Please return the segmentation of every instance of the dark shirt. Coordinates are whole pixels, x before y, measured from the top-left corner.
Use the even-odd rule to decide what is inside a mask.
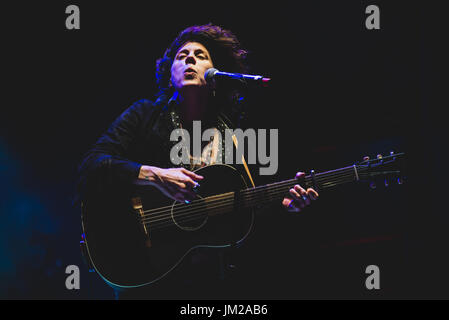
[[[177,108],[177,103],[173,99],[168,100],[164,97],[161,97],[154,102],[144,99],[136,102],[119,116],[85,155],[79,168],[79,177],[78,188],[80,201],[91,193],[104,191],[108,187],[119,187],[120,190],[132,188],[133,182],[137,179],[141,165],[149,165],[164,168],[176,167],[169,157],[171,148],[178,142],[169,140],[172,130],[181,128]],[[226,113],[220,113],[215,122],[211,124],[219,129],[225,138],[224,129],[235,127]],[[180,165],[190,170],[189,166],[181,163]],[[241,165],[235,167],[241,172]],[[224,150],[222,156],[225,159]],[[208,128],[203,126],[202,130]]]
[[[170,150],[178,142],[170,140],[170,135],[173,130],[181,127],[177,109],[178,105],[176,100],[161,97],[154,102],[145,99],[136,102],[119,116],[86,154],[83,159],[79,168],[79,182],[78,187],[80,201],[99,192],[105,191],[131,194],[136,187],[135,183],[142,165],[149,165],[164,168],[178,167],[171,162],[170,155]],[[223,256],[223,252],[210,253],[206,250],[198,254],[208,257],[202,260],[207,269],[225,270],[229,264],[229,255]],[[209,125],[220,130],[223,138],[225,128],[233,128],[233,124],[226,113],[220,113],[218,117]],[[137,297],[151,297],[152,293],[145,290],[138,290]],[[246,175],[242,165],[235,165],[242,175]],[[179,164],[190,170],[189,165]],[[155,290],[160,294],[163,290],[159,288]],[[224,160],[225,155],[223,147],[222,154]],[[202,131],[208,128],[202,126]],[[166,292],[172,292],[170,287]],[[193,280],[190,274],[189,279]]]

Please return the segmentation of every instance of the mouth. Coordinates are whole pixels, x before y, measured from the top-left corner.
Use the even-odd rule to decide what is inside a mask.
[[[196,73],[194,74],[198,73],[192,68],[187,68],[184,72],[184,74],[191,74]]]
[[[184,76],[186,80],[192,80],[196,78],[197,76],[197,72],[192,68],[187,68],[184,72]]]

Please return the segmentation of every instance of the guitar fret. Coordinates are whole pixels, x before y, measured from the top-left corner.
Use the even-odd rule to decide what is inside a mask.
[[[337,186],[338,185],[356,180],[357,182],[359,177],[353,166],[343,168],[339,169],[316,174],[314,173],[305,177],[302,181],[295,179],[288,180],[261,186],[254,188],[244,190],[240,193],[245,197],[245,195],[249,197],[245,202],[244,206],[248,206],[249,207],[267,203],[277,199],[281,200],[295,184],[300,184],[304,189],[315,188],[319,190]]]

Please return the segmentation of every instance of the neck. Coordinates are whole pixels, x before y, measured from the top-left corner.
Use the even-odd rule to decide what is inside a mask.
[[[180,108],[179,112],[181,120],[185,125],[191,125],[193,120],[206,120],[210,118],[214,115],[215,111],[212,107],[210,103],[210,92],[208,88],[191,86],[189,87],[181,88],[178,92],[178,99]]]

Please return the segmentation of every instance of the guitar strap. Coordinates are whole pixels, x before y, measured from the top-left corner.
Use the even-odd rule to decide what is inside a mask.
[[[255,187],[255,184],[251,174],[248,166],[244,157],[243,152],[242,154],[242,161],[244,168],[253,187]],[[224,119],[230,120],[223,114],[222,114],[218,117],[227,129],[230,129],[226,122]],[[232,136],[232,138],[233,142],[237,150],[238,145],[238,141],[234,133]]]
[[[242,156],[242,162],[244,166],[246,172],[250,180],[253,187],[255,187],[255,185],[250,172],[249,169],[249,168],[246,162],[243,153]],[[232,137],[234,144],[237,149],[238,146],[237,139],[235,135],[233,133]]]

